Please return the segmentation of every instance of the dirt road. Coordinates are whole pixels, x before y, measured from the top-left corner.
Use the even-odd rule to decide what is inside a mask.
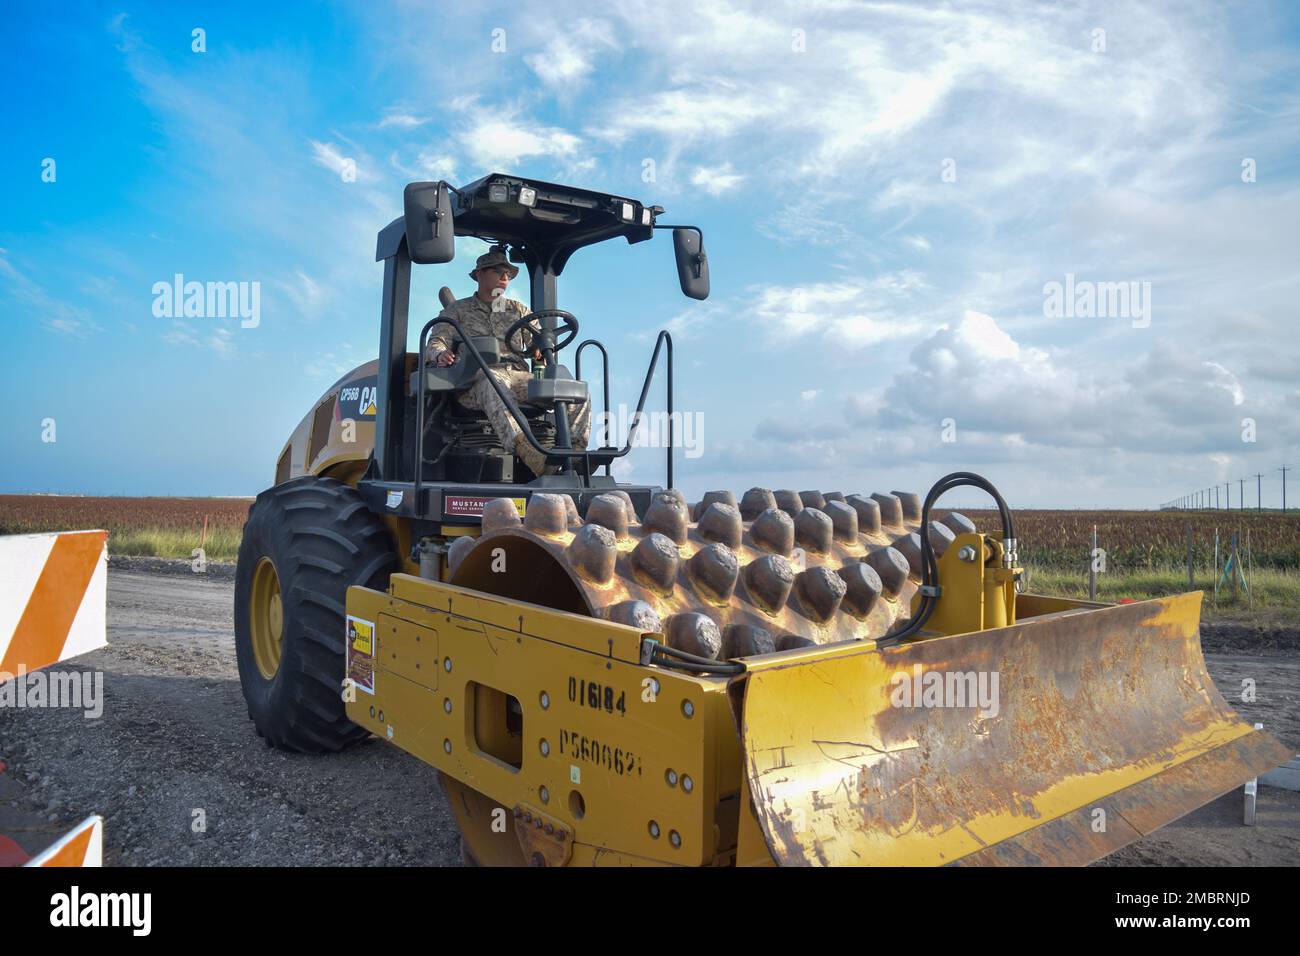
[[[109,648],[78,660],[77,667],[104,672],[104,710],[97,720],[70,709],[0,709],[0,828],[35,850],[93,810],[106,817],[105,862],[110,865],[201,865],[460,864],[459,842],[431,768],[377,739],[327,758],[289,755],[263,747],[247,717],[236,672],[232,626],[233,570],[212,564],[206,574],[193,574],[186,563],[114,558],[109,573]],[[1261,787],[1257,827],[1241,827],[1241,794],[1231,794],[1109,858],[1106,863],[1151,865],[1300,863],[1300,794]],[[1300,650],[1286,647],[1243,652],[1229,640],[1206,658],[1221,690],[1249,718],[1262,721],[1293,749],[1300,750]],[[1243,677],[1256,681],[1257,702],[1239,703]]]

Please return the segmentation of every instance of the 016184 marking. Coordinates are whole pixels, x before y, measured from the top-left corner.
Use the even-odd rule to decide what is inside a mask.
[[[622,716],[626,716],[626,692],[617,690],[609,685],[605,685],[571,676],[568,682],[568,699],[579,706],[613,713],[617,712]]]

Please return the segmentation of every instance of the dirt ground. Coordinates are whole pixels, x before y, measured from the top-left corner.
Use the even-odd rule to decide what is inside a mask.
[[[430,767],[377,739],[327,758],[289,755],[263,747],[246,715],[235,664],[232,617],[233,567],[210,563],[207,574],[193,574],[185,561],[112,558],[109,575],[108,648],[77,660],[76,667],[105,673],[103,717],[91,719],[72,709],[0,709],[0,830],[34,851],[93,811],[105,817],[105,862],[109,865],[459,865],[459,840]],[[1242,827],[1242,791],[1229,794],[1104,860],[1102,865],[1295,865],[1300,862],[1300,793],[1261,786],[1256,827]],[[1260,634],[1245,626],[1223,621],[1206,631],[1206,659],[1219,689],[1246,718],[1261,722],[1294,751],[1300,751],[1300,626]],[[1255,680],[1256,701],[1240,702],[1244,678]]]

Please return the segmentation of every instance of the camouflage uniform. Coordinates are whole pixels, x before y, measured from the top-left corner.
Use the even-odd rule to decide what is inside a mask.
[[[504,343],[504,334],[511,324],[531,312],[523,303],[500,295],[490,306],[472,295],[457,301],[439,315],[455,319],[469,336],[492,336]],[[484,411],[503,447],[512,450],[521,430],[481,371],[476,373],[472,387],[458,399],[465,408]],[[517,403],[525,401],[531,373],[526,360],[503,349],[502,363],[489,371],[512,394]],[[586,448],[590,430],[590,407],[588,402],[567,405],[574,448]],[[426,361],[434,362],[440,352],[452,350],[460,338],[450,326],[438,326],[427,343]],[[525,348],[524,335],[521,330],[515,334],[512,344],[521,350]],[[457,361],[472,361],[465,353]]]

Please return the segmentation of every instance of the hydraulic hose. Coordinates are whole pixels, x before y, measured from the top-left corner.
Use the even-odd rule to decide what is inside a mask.
[[[927,494],[922,508],[920,532],[922,563],[922,581],[921,600],[916,613],[902,629],[879,640],[878,646],[890,646],[919,632],[924,626],[933,612],[939,596],[937,562],[929,536],[930,514],[933,506],[941,495],[955,487],[970,486],[986,491],[996,502],[1002,526],[1005,566],[1012,566],[1016,559],[1017,546],[1012,515],[1003,497],[987,479],[971,472],[956,472],[939,479]]]

